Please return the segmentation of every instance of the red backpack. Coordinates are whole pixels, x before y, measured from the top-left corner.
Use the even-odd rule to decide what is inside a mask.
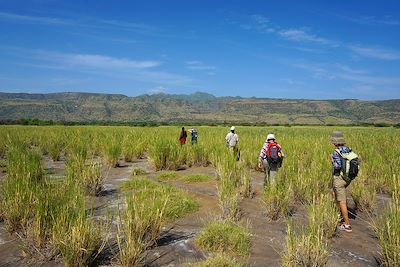
[[[278,163],[281,161],[282,157],[281,149],[279,145],[276,143],[269,143],[267,147],[266,153],[267,161],[271,163]]]

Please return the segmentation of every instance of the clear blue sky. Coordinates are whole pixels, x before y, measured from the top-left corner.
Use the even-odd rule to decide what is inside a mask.
[[[124,94],[130,96],[159,92],[179,94],[187,94],[199,91],[221,96],[324,99],[353,98],[370,100],[400,98],[400,1],[250,1],[186,0],[144,1],[76,0],[0,0],[0,91],[39,93],[74,91]]]

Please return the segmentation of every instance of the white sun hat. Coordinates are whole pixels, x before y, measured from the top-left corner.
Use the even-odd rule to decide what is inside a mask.
[[[267,135],[267,140],[275,140],[275,135],[271,133]]]
[[[232,131],[236,130],[235,129],[235,126],[233,126],[229,129]]]

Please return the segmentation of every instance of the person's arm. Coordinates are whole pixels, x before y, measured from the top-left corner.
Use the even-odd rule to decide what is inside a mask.
[[[266,144],[264,144],[260,152],[259,159],[259,161],[261,161],[266,158]]]
[[[339,153],[336,151],[335,150],[332,154],[332,158],[331,156],[333,167],[335,170],[339,170],[340,171],[342,166],[341,165],[341,159]]]
[[[227,141],[225,142],[229,142],[230,133],[229,132],[226,136],[225,140]]]
[[[276,145],[279,147],[279,151],[281,154],[282,158],[286,157],[285,156],[284,151],[283,153],[282,147],[278,144]]]

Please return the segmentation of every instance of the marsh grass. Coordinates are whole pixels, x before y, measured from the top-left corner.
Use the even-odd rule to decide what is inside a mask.
[[[60,160],[60,156],[65,153],[67,146],[67,139],[65,135],[63,133],[59,132],[53,132],[55,133],[50,133],[50,135],[46,140],[44,146],[45,144],[44,150],[47,151],[53,161],[58,161]]]
[[[373,226],[376,233],[378,237],[381,250],[381,265],[387,267],[400,266],[400,181],[397,176],[394,176],[395,181],[394,182],[393,199],[391,203],[384,210],[378,217],[374,222]]]
[[[43,166],[40,155],[37,151],[28,149],[25,145],[17,145],[10,148],[7,154],[7,175],[1,187],[1,203],[0,208],[2,217],[6,224],[7,229],[11,232],[18,231],[27,227],[27,225],[34,212],[32,208],[39,193],[41,184],[44,182],[43,170]]]
[[[177,180],[181,177],[180,176],[176,171],[167,171],[160,173],[157,177],[157,179],[160,181],[164,181]]]
[[[226,255],[220,254],[210,257],[203,261],[188,265],[188,266],[199,267],[243,267],[244,265],[238,262],[236,259]]]
[[[292,190],[290,186],[288,187],[282,183],[279,182],[272,185],[265,187],[263,192],[262,201],[264,205],[265,209],[265,213],[268,219],[274,221],[287,216],[291,214],[292,194]]]
[[[213,180],[210,176],[203,174],[193,174],[191,175],[186,175],[181,178],[181,180],[187,183],[197,183],[208,182],[212,180]]]
[[[118,162],[122,152],[122,146],[121,141],[122,137],[118,134],[114,134],[107,139],[103,141],[103,157],[106,163],[111,167],[116,167],[120,164]]]
[[[107,239],[106,233],[108,232],[106,223],[100,221],[96,222],[94,220],[92,214],[86,212],[84,192],[82,192],[77,188],[72,185],[67,185],[64,197],[64,202],[60,211],[54,218],[54,222],[52,239],[55,246],[60,252],[66,266],[90,266],[102,251],[106,243]]]
[[[374,210],[376,203],[376,192],[374,187],[370,185],[369,185],[362,179],[358,179],[353,182],[352,181],[352,185],[350,189],[350,193],[356,205],[356,208],[361,211],[371,212]]]
[[[136,145],[135,142],[134,137],[132,134],[128,134],[130,135],[125,136],[122,143],[122,153],[125,161],[128,162],[132,162],[135,158],[135,149]]]
[[[87,194],[92,195],[90,196],[95,196],[99,195],[103,188],[105,176],[104,177],[104,172],[102,168],[102,164],[98,162],[92,161],[85,165],[85,166],[80,179],[83,185],[86,189]],[[107,174],[109,170],[108,169],[105,173]]]
[[[293,266],[325,266],[328,259],[328,252],[329,246],[328,241],[335,233],[337,225],[339,221],[338,213],[334,202],[330,196],[322,193],[319,197],[314,197],[312,202],[308,207],[308,223],[306,227],[302,226],[298,226],[294,230],[293,223],[289,221],[287,222],[286,251],[283,255],[282,266],[290,267]]]
[[[232,256],[237,256],[244,257],[249,255],[250,251],[250,234],[247,227],[242,226],[232,222],[228,220],[222,221],[214,221],[208,224],[203,230],[197,237],[195,242],[198,247],[203,250],[207,252],[214,253],[223,253]]]
[[[311,231],[314,232],[320,231],[323,236],[328,239],[334,236],[336,231],[337,226],[340,221],[339,213],[337,209],[336,204],[334,200],[330,195],[326,194],[322,194],[318,197],[314,197],[313,201],[308,207],[308,215],[309,229],[315,228],[319,228],[320,230],[316,229]]]
[[[122,266],[138,266],[143,260],[146,250],[153,246],[160,234],[164,219],[164,212],[168,202],[168,195],[162,195],[160,197],[158,190],[150,190],[147,195],[148,197],[146,202],[139,198],[134,194],[126,195],[124,209],[119,209],[117,229],[118,229],[117,240],[119,251],[118,259]]]
[[[37,152],[24,147],[14,147],[9,151],[8,158],[9,162],[7,176],[2,188],[1,210],[8,229],[12,232],[16,232],[21,239],[25,253],[33,257],[37,256],[46,260],[54,256],[55,250],[51,248],[54,243],[64,256],[71,252],[73,256],[67,256],[64,260],[68,266],[86,266],[92,257],[85,254],[91,251],[91,239],[99,236],[89,229],[93,226],[87,222],[84,201],[84,196],[77,184],[66,181],[52,181],[43,175],[41,157]],[[79,206],[81,219],[85,218],[85,222],[81,221],[78,225],[71,224]],[[70,257],[73,261],[70,265],[68,262]],[[70,251],[75,248],[75,252]],[[79,248],[74,247],[76,244]]]
[[[133,168],[132,168],[131,172],[131,176],[139,176],[146,175],[147,173],[144,169],[140,168],[135,168],[137,167]]]
[[[136,177],[128,181],[124,182],[121,187],[125,192],[131,190],[135,195],[137,200],[148,204],[150,200],[159,204],[163,203],[164,199],[168,199],[166,206],[163,212],[163,218],[168,221],[172,221],[176,219],[180,218],[190,213],[197,211],[200,205],[191,197],[186,193],[169,185],[161,185],[142,177]]]
[[[230,155],[229,153],[225,153],[225,157],[221,158],[216,161],[216,165],[218,181],[217,187],[218,191],[219,203],[223,212],[224,219],[239,220],[239,197],[240,193],[239,190],[241,179],[241,174],[240,169],[237,163],[235,158]]]
[[[323,230],[319,227],[312,227],[308,229],[300,229],[295,232],[291,223],[289,221],[287,224],[287,230],[286,245],[287,249],[283,257],[282,262],[282,266],[286,267],[309,266],[317,267],[322,266],[326,266],[328,258],[328,245],[326,237],[322,234]]]
[[[182,164],[182,160],[185,156],[185,147],[180,147],[177,143],[167,139],[158,138],[150,145],[148,155],[149,153],[149,158],[156,170],[177,170],[180,166]]]
[[[94,160],[87,160],[79,154],[75,154],[70,156],[66,164],[66,172],[67,182],[79,184],[81,186],[86,189],[86,193],[89,195],[94,196],[98,195],[103,189],[104,181],[109,171],[109,168],[105,171],[101,162],[98,162]]]

